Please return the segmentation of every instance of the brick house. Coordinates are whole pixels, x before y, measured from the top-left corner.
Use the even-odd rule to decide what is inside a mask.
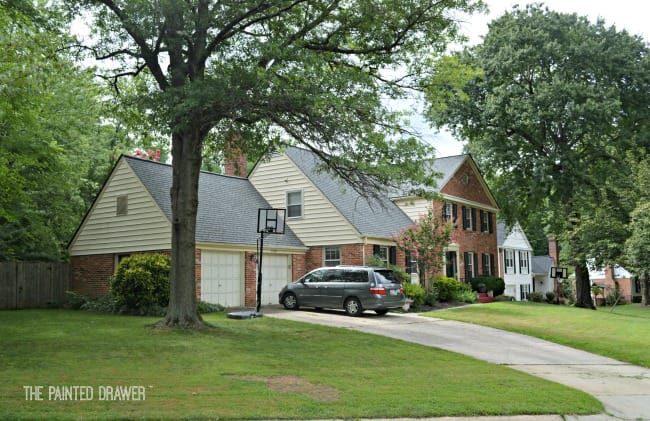
[[[70,242],[68,247],[72,269],[72,289],[85,295],[96,296],[108,293],[111,279],[121,258],[133,253],[150,252],[170,253],[171,247],[171,207],[170,192],[172,177],[172,166],[126,156],[121,156]],[[256,279],[257,227],[257,209],[271,207],[246,178],[201,172],[199,183],[199,204],[197,220],[195,277],[197,281],[197,298],[230,307],[255,306]],[[305,272],[305,253],[307,249],[289,227],[283,235],[272,235],[265,238],[262,304],[277,304],[277,294],[284,285]]]
[[[598,297],[594,297],[595,303],[597,298],[601,298],[617,289],[619,290],[623,300],[627,303],[635,302],[640,302],[642,292],[640,282],[629,272],[624,268],[618,265],[606,265],[601,268],[596,268],[589,262],[588,267],[590,268],[589,275],[590,281],[592,285],[597,285],[603,290],[603,294]]]
[[[306,271],[323,266],[346,265],[367,265],[372,256],[378,256],[386,262],[406,269],[406,257],[397,247],[393,237],[413,222],[390,198],[370,199],[363,198],[358,192],[327,171],[316,171],[322,161],[314,153],[301,148],[289,147],[282,153],[275,153],[268,159],[260,162],[254,167],[249,176],[251,183],[273,207],[287,209],[287,224],[308,248],[306,255]]]
[[[455,278],[465,283],[478,274],[496,275],[497,240],[495,227],[498,204],[490,191],[475,162],[469,154],[438,158],[433,163],[432,171],[441,175],[437,189],[440,199],[429,201],[420,197],[397,196],[392,200],[415,222],[430,209],[444,220],[454,222],[454,227],[451,237],[452,243],[445,249],[445,268],[438,274]]]

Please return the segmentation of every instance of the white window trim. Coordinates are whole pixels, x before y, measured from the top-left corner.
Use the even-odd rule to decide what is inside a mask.
[[[389,264],[390,256],[389,247],[387,246],[379,246],[379,253],[378,257],[387,265]],[[385,260],[383,256],[382,257],[383,252],[385,252]]]
[[[303,190],[291,190],[286,192],[285,196],[285,200],[287,212],[287,219],[296,219],[303,218],[304,216],[304,194]],[[289,216],[289,206],[290,208],[289,199],[289,195],[293,193],[300,193],[300,215],[294,216]],[[293,204],[290,206],[297,206],[297,204]]]
[[[342,264],[342,254],[341,247],[337,246],[325,246],[323,250],[323,265],[326,266],[330,266],[326,263],[331,262],[335,262],[337,263],[331,266],[333,266],[337,266]],[[327,260],[327,250],[329,249],[334,249],[338,250],[338,258],[337,260],[331,259]]]
[[[509,249],[505,249],[505,273],[507,274],[511,274],[516,273],[515,268],[515,255],[514,250]],[[510,260],[509,256],[511,256]]]

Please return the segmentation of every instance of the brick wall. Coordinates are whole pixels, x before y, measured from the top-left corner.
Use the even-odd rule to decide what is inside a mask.
[[[114,272],[114,266],[115,258],[113,254],[102,254],[98,255],[78,256],[71,256],[72,277],[71,290],[87,296],[96,297],[107,294],[110,289],[110,279]]]
[[[245,252],[244,257],[244,302],[247,307],[256,307],[256,295],[257,281],[256,277],[257,273],[257,254],[253,252]]]

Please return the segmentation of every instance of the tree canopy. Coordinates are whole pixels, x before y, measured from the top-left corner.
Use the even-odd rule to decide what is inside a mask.
[[[647,147],[650,95],[650,63],[646,43],[640,38],[607,26],[601,19],[594,24],[574,14],[555,13],[538,5],[530,5],[523,9],[516,8],[491,23],[483,43],[441,60],[428,84],[429,120],[437,126],[448,126],[456,136],[469,140],[468,149],[480,163],[502,208],[502,215],[510,222],[520,218],[525,228],[529,215],[542,216],[535,223],[545,226],[548,233],[563,236],[571,249],[572,263],[576,268],[578,306],[592,307],[585,263],[587,256],[600,256],[606,260],[622,254],[628,211],[623,197],[630,192],[624,186],[632,167],[626,158],[628,151],[644,154]]]
[[[205,143],[216,143],[221,151],[269,152],[295,142],[318,154],[328,168],[367,197],[412,179],[412,185],[433,185],[433,181],[420,164],[431,157],[431,150],[403,131],[400,116],[384,107],[383,98],[399,98],[409,86],[416,86],[424,55],[443,49],[448,41],[457,37],[457,26],[449,14],[453,10],[474,11],[481,3],[473,0],[339,1],[334,0],[230,1],[198,0],[123,1],[115,0],[77,0],[71,5],[92,15],[96,42],[87,47],[98,58],[120,63],[108,76],[119,86],[120,76],[145,76],[149,82],[141,96],[171,136],[173,165],[172,200],[172,266],[170,307],[163,325],[202,326],[196,311],[194,257],[198,178]]]

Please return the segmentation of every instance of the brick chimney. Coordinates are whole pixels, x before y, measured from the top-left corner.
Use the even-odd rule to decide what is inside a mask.
[[[553,265],[557,267],[558,265],[559,267],[559,249],[558,240],[554,237],[548,237],[548,241],[549,255],[553,260]]]
[[[238,144],[240,140],[240,136],[234,136],[232,140],[227,143],[225,151],[224,161],[224,174],[234,176],[247,177],[247,157],[246,153],[242,152]]]

